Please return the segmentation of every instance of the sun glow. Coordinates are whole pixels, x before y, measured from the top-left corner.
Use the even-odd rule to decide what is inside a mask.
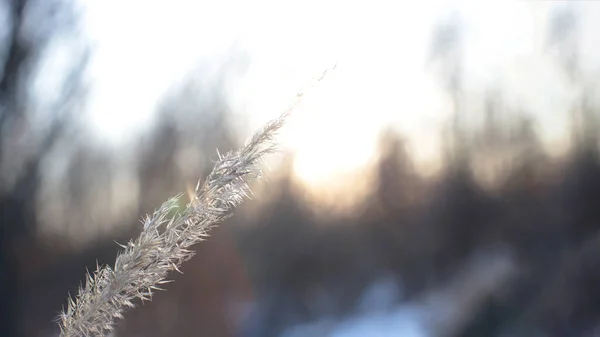
[[[340,13],[334,2],[325,2],[316,16],[305,10],[292,17],[286,17],[288,26],[305,28],[297,36],[294,32],[291,39],[286,39],[287,30],[270,30],[258,29],[253,36],[253,52],[255,59],[251,69],[238,88],[238,108],[253,117],[251,127],[258,127],[264,121],[277,115],[309,78],[336,64],[336,68],[304,96],[283,133],[283,145],[295,153],[293,171],[297,179],[311,191],[348,190],[342,187],[352,181],[353,190],[359,190],[356,180],[368,170],[376,158],[380,131],[385,128],[397,129],[407,136],[426,145],[419,151],[415,151],[415,160],[430,166],[436,161],[437,133],[449,110],[444,107],[445,97],[440,94],[433,77],[427,71],[425,63],[432,21],[435,16],[425,5],[412,4],[409,12],[400,10],[390,3],[377,1],[369,4],[336,4],[347,9]],[[308,27],[297,21],[310,22]],[[319,4],[306,4],[310,8]]]
[[[297,179],[313,189],[325,189],[352,181],[357,172],[365,172],[374,161],[380,131],[384,128],[398,129],[408,142],[410,151],[420,172],[434,172],[439,167],[440,131],[451,112],[450,101],[429,63],[431,39],[436,23],[454,11],[460,14],[464,27],[465,93],[480,95],[492,84],[507,84],[519,93],[507,92],[512,105],[526,104],[540,123],[541,138],[550,141],[564,137],[556,130],[561,121],[556,112],[564,109],[564,99],[544,92],[555,92],[552,82],[531,75],[532,68],[538,75],[553,65],[535,60],[544,59],[540,46],[544,24],[540,20],[551,5],[522,3],[482,4],[476,1],[395,2],[382,0],[351,2],[334,0],[326,1],[309,0],[298,3],[283,1],[261,0],[250,3],[236,0],[223,2],[178,0],[174,2],[155,2],[129,1],[126,6],[117,1],[97,2],[90,11],[89,26],[92,38],[98,41],[98,51],[92,62],[92,72],[99,83],[92,92],[89,113],[94,128],[103,138],[120,139],[134,129],[151,121],[157,98],[197,62],[209,60],[235,41],[248,53],[250,65],[244,76],[233,85],[230,98],[233,111],[243,118],[232,118],[242,134],[247,134],[281,112],[309,79],[337,63],[337,68],[304,97],[282,135],[283,145],[295,153],[293,170]],[[131,14],[111,15],[139,10],[141,5],[146,9],[138,16],[136,29],[126,29]],[[131,40],[137,41],[135,46],[128,46]]]
[[[306,96],[284,133],[284,145],[296,153],[293,169],[297,179],[310,189],[331,191],[342,184],[353,184],[358,173],[369,169],[376,158],[379,134],[385,128],[397,129],[408,143],[409,151],[419,172],[431,175],[440,169],[441,131],[452,112],[452,103],[429,63],[431,39],[436,23],[454,11],[460,12],[463,28],[465,73],[464,90],[467,95],[481,96],[494,84],[519,82],[519,87],[536,86],[537,97],[546,97],[542,93],[553,85],[547,82],[542,89],[525,69],[515,73],[517,66],[542,57],[540,29],[543,25],[539,13],[543,6],[523,3],[497,4],[491,7],[471,1],[439,1],[436,5],[413,3],[409,6],[385,1],[344,3],[328,1],[316,3],[306,3],[292,16],[282,15],[272,21],[265,19],[257,30],[248,32],[256,61],[240,89],[251,88],[240,102],[239,109],[252,116],[256,126],[280,112],[286,98],[291,98],[307,79],[337,62],[337,69]],[[544,106],[534,105],[531,112],[545,125],[553,124],[550,111],[559,110],[558,104],[545,102]],[[517,107],[531,99],[519,93],[507,92],[510,104]],[[560,139],[563,135],[548,132],[542,127],[542,139]],[[503,23],[511,21],[510,27]]]

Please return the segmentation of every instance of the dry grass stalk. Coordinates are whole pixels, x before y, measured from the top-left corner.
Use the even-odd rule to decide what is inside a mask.
[[[240,149],[219,156],[215,166],[202,185],[198,183],[189,203],[181,212],[176,212],[181,195],[171,198],[143,220],[143,229],[139,237],[122,246],[125,250],[117,256],[113,269],[109,266],[98,266],[93,274],[88,273],[85,286],[80,288],[76,298],[69,297],[67,310],[62,312],[58,318],[62,337],[87,336],[105,336],[113,330],[117,320],[122,319],[125,309],[134,307],[134,299],[151,300],[153,291],[159,290],[161,285],[168,282],[167,277],[169,272],[177,269],[194,255],[192,246],[206,238],[210,229],[232,215],[233,209],[241,203],[251,193],[248,183],[261,177],[260,164],[264,156],[275,151],[274,136],[283,125],[287,117],[299,102],[304,93],[300,92],[294,101],[280,117],[268,123],[260,130]],[[326,72],[320,78],[316,79],[313,85],[325,76]]]

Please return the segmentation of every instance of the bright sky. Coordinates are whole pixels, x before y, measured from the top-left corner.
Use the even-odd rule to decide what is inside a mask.
[[[467,94],[483,94],[491,85],[502,84],[510,104],[522,104],[540,120],[539,131],[548,144],[557,144],[566,137],[567,111],[570,96],[550,58],[543,51],[548,10],[558,2],[493,1],[357,1],[307,0],[299,2],[259,0],[250,2],[241,0],[193,1],[104,0],[88,2],[87,30],[98,48],[92,60],[91,74],[95,80],[89,107],[90,125],[98,139],[109,144],[120,144],[152,123],[155,105],[171,84],[181,78],[200,62],[218,64],[220,58],[234,42],[248,50],[252,62],[247,74],[232,87],[231,98],[236,111],[250,117],[250,124],[239,132],[250,132],[281,112],[305,83],[336,63],[336,69],[305,98],[283,135],[285,145],[296,151],[297,157],[294,168],[298,177],[308,184],[319,186],[335,177],[348,178],[343,172],[350,173],[363,167],[374,154],[378,133],[382,126],[389,124],[401,131],[412,142],[411,153],[423,168],[436,162],[439,145],[439,129],[451,112],[449,102],[427,62],[434,24],[456,10],[464,24],[464,58]],[[597,33],[600,5],[581,3],[583,31],[581,45],[585,47],[584,62],[588,70],[597,74],[599,57]]]

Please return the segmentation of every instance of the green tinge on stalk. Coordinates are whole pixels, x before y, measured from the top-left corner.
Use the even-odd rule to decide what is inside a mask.
[[[143,228],[139,237],[122,246],[124,250],[117,256],[113,269],[109,266],[98,266],[93,274],[87,274],[85,286],[80,288],[75,298],[68,297],[68,308],[59,315],[60,337],[98,336],[105,336],[113,330],[117,320],[122,319],[125,308],[132,308],[134,299],[151,300],[154,290],[159,290],[161,285],[167,282],[168,273],[174,270],[179,271],[179,267],[196,253],[189,248],[207,237],[210,229],[232,215],[233,209],[241,203],[251,193],[248,183],[261,177],[260,164],[264,156],[275,151],[274,137],[302,96],[302,91],[296,99],[280,117],[268,123],[248,140],[243,148],[220,155],[212,171],[202,185],[198,184],[191,200],[181,212],[176,212],[182,195],[175,196],[164,203],[151,215],[146,216],[143,220]],[[315,81],[320,81],[326,73]]]

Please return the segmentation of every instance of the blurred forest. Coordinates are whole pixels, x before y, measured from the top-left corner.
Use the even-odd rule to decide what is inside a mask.
[[[238,337],[393,335],[407,330],[396,322],[411,320],[421,327],[419,336],[594,336],[600,335],[600,162],[598,150],[598,106],[594,100],[596,87],[578,65],[576,12],[567,8],[552,15],[548,44],[569,86],[580,93],[570,113],[572,141],[569,152],[559,157],[549,155],[536,134],[536,122],[524,107],[515,110],[506,104],[500,88],[490,88],[475,124],[464,112],[460,24],[455,21],[442,22],[431,40],[431,63],[455,108],[444,132],[444,168],[439,175],[426,178],[415,169],[402,136],[391,129],[381,134],[379,159],[371,173],[374,177],[371,192],[349,213],[318,212],[307,203],[303,189],[292,177],[293,154],[289,154],[255,200],[245,203],[232,218],[213,231],[211,238],[197,246],[197,254],[154,300],[129,311],[117,328],[116,336],[234,336]],[[198,80],[204,72],[193,73],[163,99],[154,129],[123,153],[86,142],[81,110],[86,104],[88,80],[84,74],[91,48],[78,34],[79,18],[75,1],[7,0],[0,2],[1,27],[0,38],[0,336],[57,336],[56,315],[81,282],[86,268],[114,261],[119,246],[139,232],[139,218],[170,196],[183,191],[210,170],[216,147],[223,152],[242,143],[231,127],[232,110],[224,88],[243,71],[243,56],[226,58],[211,82]],[[35,80],[50,66],[44,60],[61,45],[80,60],[52,84],[60,94],[42,99],[35,96]],[[349,329],[349,322],[389,315],[396,330],[377,330],[385,320],[376,318],[374,330]]]

